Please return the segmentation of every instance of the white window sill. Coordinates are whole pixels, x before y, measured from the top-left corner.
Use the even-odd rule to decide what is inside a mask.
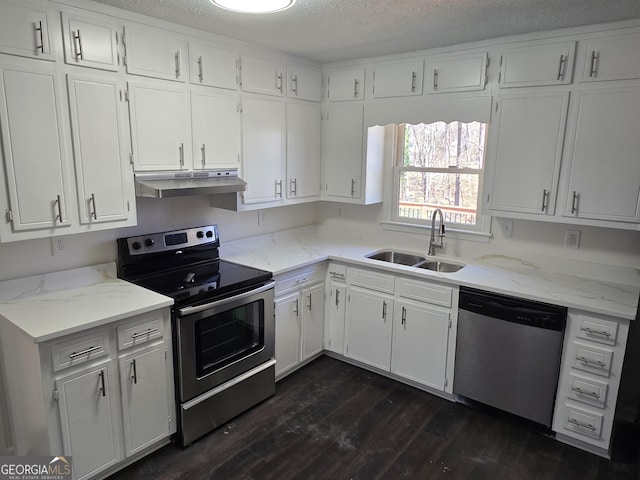
[[[447,227],[446,232],[447,237],[483,243],[489,243],[492,237],[491,232],[485,232],[464,230],[456,229],[452,227]],[[381,221],[381,227],[385,230],[424,235],[430,233],[431,227],[426,225],[419,225],[407,223],[388,221]]]

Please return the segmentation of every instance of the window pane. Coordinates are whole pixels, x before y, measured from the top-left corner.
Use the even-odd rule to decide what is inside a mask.
[[[402,157],[402,165],[409,166],[440,168],[456,167],[461,168],[476,168],[481,169],[483,165],[486,124],[478,122],[467,123],[455,122],[447,124],[443,122],[438,122],[430,124],[405,125],[404,151]]]
[[[400,176],[398,214],[400,218],[430,219],[435,208],[441,208],[445,218],[445,222],[469,225],[475,225],[476,221],[479,175],[473,174],[457,174],[425,172],[401,171]]]

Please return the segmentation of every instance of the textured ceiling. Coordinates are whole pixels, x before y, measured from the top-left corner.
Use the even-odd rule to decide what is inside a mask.
[[[640,18],[640,0],[299,0],[290,10],[268,15],[244,15],[219,9],[206,0],[93,0],[106,4],[187,26],[256,44],[321,62],[327,62],[399,53],[445,46],[509,35],[636,18]]]

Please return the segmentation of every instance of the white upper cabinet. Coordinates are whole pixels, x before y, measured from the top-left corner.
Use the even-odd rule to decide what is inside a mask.
[[[191,93],[191,110],[193,169],[238,168],[240,159],[241,129],[238,97],[234,94],[210,89],[193,89]]]
[[[610,80],[618,80],[640,78],[640,33],[632,33],[612,36],[590,38],[585,41],[581,49],[584,66],[581,70],[579,81],[584,82]]]
[[[126,49],[126,67],[127,73],[132,74],[169,80],[184,82],[187,74],[184,62],[186,58],[187,48],[186,41],[165,31],[142,27],[128,27],[124,30],[124,41]]]
[[[283,197],[283,186],[282,176],[284,152],[285,120],[284,104],[280,99],[257,98],[244,98],[242,108],[243,179],[247,182],[247,188],[243,195],[244,204],[281,201]]]
[[[569,99],[569,92],[547,92],[526,93],[501,96],[498,100],[499,117],[495,134],[491,138],[490,150],[493,154],[492,164],[494,168],[493,182],[487,192],[490,198],[490,209],[499,211],[522,212],[540,215],[554,215],[558,181],[561,160]]]
[[[322,88],[321,81],[321,72],[318,70],[298,65],[287,65],[287,97],[318,102],[321,100],[321,92]]]
[[[577,121],[570,140],[568,194],[565,210],[566,215],[582,218],[609,220],[635,223],[640,222],[639,204],[640,198],[640,164],[638,157],[640,150],[640,136],[637,129],[640,124],[640,86],[632,86],[582,91],[577,93],[574,105]]]
[[[53,24],[52,19],[47,8],[41,5],[27,1],[3,1],[0,5],[0,52],[9,54],[55,61],[52,38],[48,27]]]
[[[63,13],[62,18],[64,42],[65,63],[73,65],[77,65],[106,70],[115,71],[119,70],[120,58],[117,48],[118,42],[118,26],[101,16],[90,17],[86,16],[70,15]]]
[[[538,44],[509,48],[504,51],[501,57],[501,70],[499,80],[501,88],[550,85],[571,84],[576,41],[569,42],[549,43]]]
[[[186,88],[171,83],[155,81],[145,82],[128,82],[130,125],[132,138],[133,160],[136,171],[180,170],[191,168],[191,149],[192,141],[190,133],[189,98]]]
[[[67,203],[68,199],[66,165],[62,142],[60,101],[56,75],[34,68],[7,69],[0,69],[0,123],[10,210],[7,214],[14,231],[44,229],[53,234],[55,228],[70,225]]]
[[[270,95],[283,96],[285,79],[284,76],[284,64],[266,59],[246,55],[241,57],[241,65],[242,91]]]
[[[331,71],[327,76],[327,97],[329,101],[345,101],[362,100],[364,97],[364,91],[365,69],[360,69]]]
[[[231,50],[220,48],[212,44],[201,42],[193,42],[189,41],[189,60],[190,82],[194,84],[235,90],[237,86],[237,74],[238,54]]]
[[[127,158],[119,93],[121,89],[119,82],[108,76],[87,76],[67,74],[76,175],[81,223],[95,223],[125,220],[129,218],[131,203],[135,204],[131,169]]]
[[[313,197],[319,197],[321,180],[321,161],[320,157],[321,145],[321,110],[319,104],[299,103],[287,103],[287,183],[286,190],[288,199],[295,199]]]
[[[428,93],[438,93],[468,91],[484,90],[486,81],[487,52],[477,52],[479,53],[456,55],[450,55],[432,58],[427,61],[427,78],[425,81],[425,87]]]
[[[373,71],[373,98],[379,98],[418,95],[422,95],[422,84],[424,63],[422,59],[376,65]]]

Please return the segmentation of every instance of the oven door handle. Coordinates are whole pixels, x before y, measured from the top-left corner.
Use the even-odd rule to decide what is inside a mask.
[[[191,307],[186,307],[179,310],[179,316],[186,316],[197,313],[230,303],[245,298],[264,292],[275,287],[276,281],[272,279],[270,282],[262,286],[252,290],[220,300],[197,306]]]

